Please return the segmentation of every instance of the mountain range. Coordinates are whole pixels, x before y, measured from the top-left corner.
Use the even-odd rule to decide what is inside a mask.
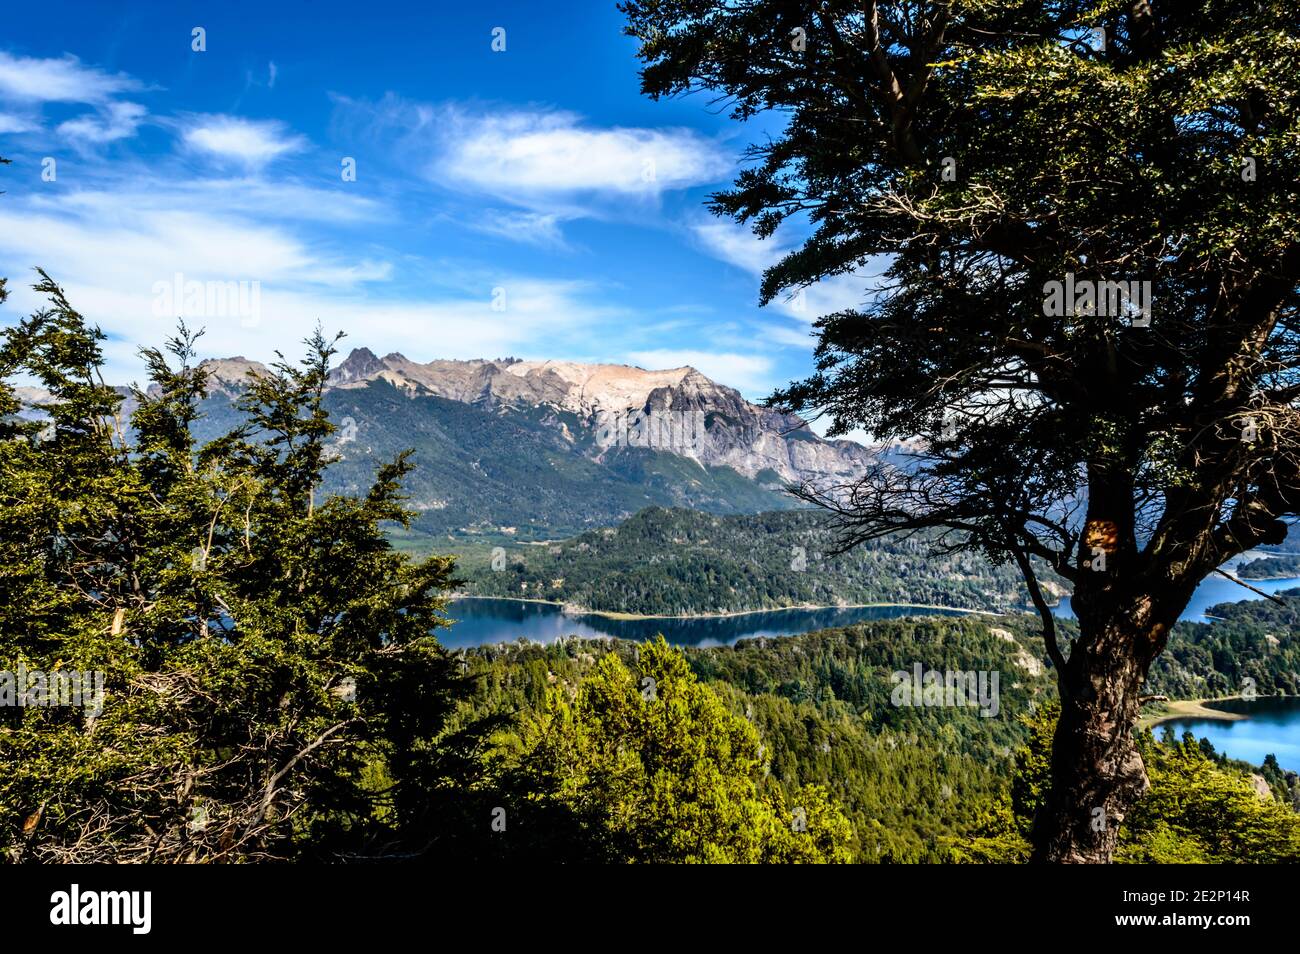
[[[408,479],[409,505],[420,513],[409,545],[432,545],[432,538],[551,539],[618,522],[647,506],[684,507],[718,514],[749,513],[792,507],[796,501],[784,489],[792,483],[838,484],[861,474],[878,451],[853,441],[822,439],[797,417],[747,402],[737,390],[716,383],[691,366],[655,371],[621,365],[513,359],[415,362],[396,352],[382,357],[358,347],[331,372],[324,402],[337,426],[328,489],[357,492],[367,486],[377,461],[408,447],[414,449],[417,471]],[[198,436],[210,436],[233,424],[238,412],[232,404],[250,375],[267,370],[258,362],[238,357],[205,361],[210,387]]]

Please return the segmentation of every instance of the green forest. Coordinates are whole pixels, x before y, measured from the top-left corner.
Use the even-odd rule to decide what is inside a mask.
[[[683,509],[647,508],[615,527],[589,531],[569,540],[541,545],[512,544],[493,551],[484,547],[461,551],[459,569],[469,595],[546,599],[589,610],[668,616],[734,612],[791,607],[881,603],[906,603],[997,611],[1015,610],[1029,603],[1022,577],[1012,564],[993,565],[978,553],[937,554],[935,533],[873,541],[841,555],[834,552],[838,535],[823,511],[805,509],[722,516]],[[1044,566],[1044,587],[1058,595],[1066,591]]]
[[[907,618],[712,649],[578,638],[447,651],[437,639],[458,571],[452,557],[413,558],[393,547],[389,529],[409,521],[401,486],[412,464],[400,453],[355,497],[321,491],[333,425],[321,399],[334,345],[318,333],[300,363],[280,362],[240,398],[244,422],[202,442],[194,432],[205,381],[193,360],[196,335],[182,328],[163,350],[144,350],[152,379],[123,418],[123,396],[98,376],[101,340],[51,279],[41,279],[49,306],[5,334],[0,350],[0,661],[6,671],[102,670],[107,690],[98,709],[32,704],[0,710],[0,849],[10,861],[516,860],[634,862],[1006,862],[1026,859],[1028,827],[1042,793],[1057,690],[1033,616]],[[1124,824],[1116,861],[1300,860],[1300,784],[1273,761],[1257,768],[1229,761],[1198,740],[1139,734],[1153,789]],[[1151,690],[1175,698],[1230,694],[1250,674],[1265,693],[1296,693],[1299,621],[1292,610],[1263,602],[1215,607],[1220,624],[1178,626],[1152,673]],[[742,522],[652,510],[637,517],[649,549],[666,534],[697,534],[703,546],[735,545],[755,534],[818,543],[804,513],[767,514]],[[898,704],[896,674],[917,667],[998,674],[997,709]],[[50,397],[31,417],[11,382],[19,373],[37,377]]]
[[[1026,860],[1028,827],[1044,783],[1055,705],[1051,678],[1027,672],[1020,661],[1034,637],[969,619],[925,618],[882,622],[767,641],[743,641],[733,647],[673,650],[661,645],[650,654],[671,653],[685,659],[694,678],[757,733],[763,763],[754,780],[777,804],[799,807],[813,789],[847,820],[850,834],[841,847],[858,862],[1016,862]],[[1124,826],[1116,862],[1300,861],[1300,781],[1273,765],[1260,769],[1225,759],[1204,743],[1158,731],[1140,732],[1140,743],[1151,774],[1152,792]],[[584,700],[593,680],[601,686],[611,656],[633,673],[648,648],[629,643],[572,639],[551,647],[524,643],[465,651],[462,658],[480,679],[467,719],[505,708],[521,714],[526,727],[555,704],[554,696]],[[889,674],[918,658],[948,668],[1000,667],[1004,677],[1002,712],[993,720],[963,708],[914,709],[891,706]],[[528,729],[511,729],[498,736],[511,764],[529,747]],[[1263,773],[1272,797],[1261,797],[1249,776]],[[1179,636],[1197,644],[1197,630]],[[1024,621],[1008,618],[997,622],[1010,627]]]
[[[1292,554],[1265,557],[1248,561],[1241,564],[1237,569],[1238,576],[1244,579],[1264,579],[1293,577],[1300,573],[1300,556]]]

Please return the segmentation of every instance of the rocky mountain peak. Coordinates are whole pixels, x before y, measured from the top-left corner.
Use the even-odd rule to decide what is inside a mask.
[[[246,386],[249,376],[255,374],[265,374],[269,369],[260,362],[248,359],[242,356],[220,359],[206,359],[198,365],[208,373],[208,389],[210,393],[214,391],[230,395],[234,394]]]
[[[359,389],[381,380],[413,397],[430,395],[477,406],[503,409],[548,407],[577,416],[580,424],[598,434],[599,458],[626,445],[688,457],[701,465],[729,467],[748,478],[782,482],[849,478],[863,471],[872,455],[866,447],[849,441],[829,442],[809,433],[797,417],[751,404],[735,389],[717,383],[692,366],[655,370],[625,365],[553,360],[435,360],[420,364],[397,352],[379,357],[366,347],[355,348],[330,374],[329,387],[342,390]],[[215,389],[229,394],[243,385],[249,374],[265,368],[256,362],[240,357],[206,362]]]
[[[346,358],[330,372],[330,383],[335,385],[363,381],[377,375],[387,368],[386,359],[380,360],[369,348],[361,347],[352,350]],[[401,358],[400,354],[389,357]]]

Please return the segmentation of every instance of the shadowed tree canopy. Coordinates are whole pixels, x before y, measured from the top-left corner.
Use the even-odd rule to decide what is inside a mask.
[[[1038,817],[1036,857],[1071,861],[1106,860],[1118,825],[1097,831],[1095,809],[1118,821],[1147,785],[1140,754],[1129,738],[1145,675],[1197,583],[1227,559],[1260,543],[1280,541],[1300,504],[1296,304],[1300,257],[1296,170],[1300,161],[1300,9],[1290,2],[1107,0],[1100,2],[711,2],[707,0],[633,0],[622,7],[641,46],[644,91],[657,98],[699,90],[714,95],[740,120],[780,114],[785,128],[749,151],[750,162],[712,206],[767,237],[785,223],[808,238],[763,276],[763,302],[834,276],[884,268],[883,280],[864,284],[861,304],[820,318],[816,373],[772,398],[794,411],[829,414],[833,436],[859,427],[881,438],[921,438],[911,467],[881,465],[852,485],[805,487],[799,492],[837,512],[848,545],[881,534],[935,527],[953,531],[950,541],[1020,565],[1040,614],[1064,699],[1052,764],[1053,789]],[[1065,657],[1032,570],[1039,559],[1073,582],[1082,635]]]
[[[125,397],[101,379],[103,334],[74,309],[59,286],[42,272],[35,289],[49,304],[0,333],[0,669],[42,674],[26,705],[8,701],[0,710],[0,852],[9,862],[214,862],[393,855],[427,848],[422,814],[450,776],[469,787],[475,746],[491,724],[451,731],[446,719],[472,686],[431,632],[441,624],[454,561],[444,556],[415,561],[393,550],[383,529],[410,520],[400,485],[413,466],[408,452],[380,465],[363,496],[328,495],[320,489],[333,428],[320,402],[334,346],[317,332],[300,364],[282,360],[251,382],[241,398],[246,423],[205,444],[192,434],[208,375],[194,360],[197,335],[183,327],[166,349],[142,348],[149,384]],[[97,702],[47,705],[48,673],[99,673]],[[18,382],[35,381],[40,388],[20,393]]]

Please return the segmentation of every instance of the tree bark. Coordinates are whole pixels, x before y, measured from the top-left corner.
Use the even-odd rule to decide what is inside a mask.
[[[1170,621],[1152,619],[1156,613],[1150,597],[1141,597],[1120,608],[1110,599],[1110,612],[1078,611],[1081,634],[1060,677],[1061,711],[1053,740],[1050,789],[1034,820],[1032,861],[1056,863],[1108,863],[1115,849],[1121,824],[1135,802],[1150,788],[1144,765],[1131,733],[1138,718],[1147,670],[1166,642]]]

